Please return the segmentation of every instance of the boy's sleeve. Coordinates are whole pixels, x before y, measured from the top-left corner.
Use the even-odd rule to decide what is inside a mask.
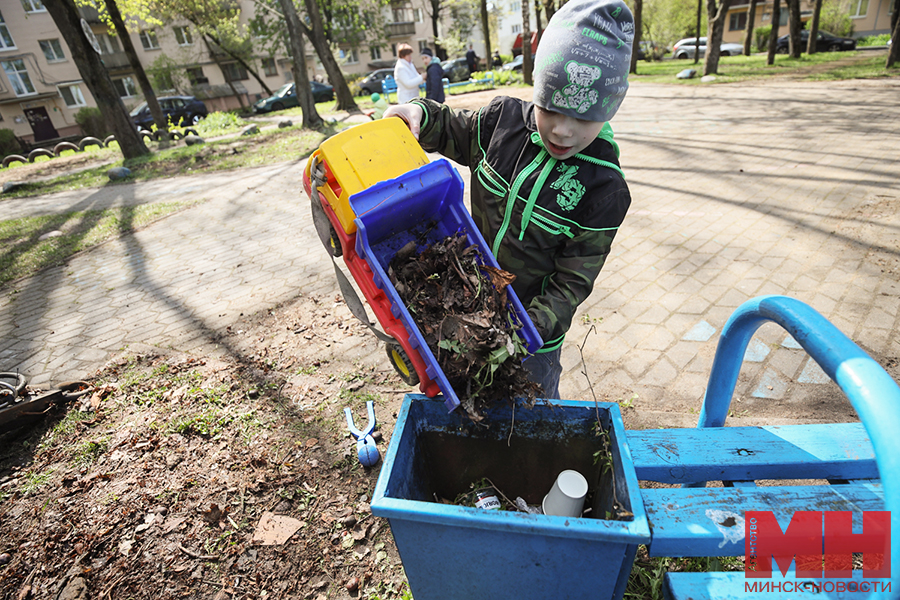
[[[450,159],[465,166],[470,166],[478,148],[476,136],[478,111],[462,110],[454,110],[444,104],[428,99],[418,99],[411,102],[420,105],[424,111],[424,116],[420,127],[419,142],[423,149],[429,152],[437,152]]]
[[[616,230],[607,231],[584,231],[567,242],[562,252],[555,262],[555,272],[548,277],[542,293],[534,298],[526,309],[538,330],[546,346],[551,347],[560,340],[570,328],[576,309],[592,292],[595,281],[609,254]],[[615,192],[597,204],[602,207],[598,215],[603,227],[617,227],[621,225],[631,201],[627,187]]]

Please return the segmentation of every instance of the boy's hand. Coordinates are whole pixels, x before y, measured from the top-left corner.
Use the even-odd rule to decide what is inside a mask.
[[[384,112],[384,118],[395,116],[404,120],[409,128],[414,137],[418,140],[419,136],[421,123],[424,117],[424,111],[420,105],[407,103],[400,105],[392,105]]]

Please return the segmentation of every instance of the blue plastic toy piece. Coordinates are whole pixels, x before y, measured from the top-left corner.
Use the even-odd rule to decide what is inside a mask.
[[[372,467],[378,463],[380,459],[380,454],[374,439],[371,435],[376,425],[376,420],[372,401],[367,401],[367,410],[368,422],[365,430],[360,430],[355,427],[352,415],[350,408],[345,408],[344,411],[349,429],[351,433],[357,441],[357,454],[361,464],[365,467]]]

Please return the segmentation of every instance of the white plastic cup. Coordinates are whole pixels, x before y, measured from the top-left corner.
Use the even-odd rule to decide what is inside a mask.
[[[559,474],[552,488],[543,500],[542,507],[545,515],[572,517],[580,517],[582,513],[585,499],[588,489],[587,479],[578,472],[573,470],[565,470]]]

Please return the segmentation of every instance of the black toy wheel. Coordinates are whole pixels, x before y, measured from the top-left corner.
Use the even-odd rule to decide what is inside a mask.
[[[388,357],[392,365],[404,382],[411,386],[416,386],[420,380],[410,360],[405,352],[399,344],[393,343],[389,343],[386,347]]]

